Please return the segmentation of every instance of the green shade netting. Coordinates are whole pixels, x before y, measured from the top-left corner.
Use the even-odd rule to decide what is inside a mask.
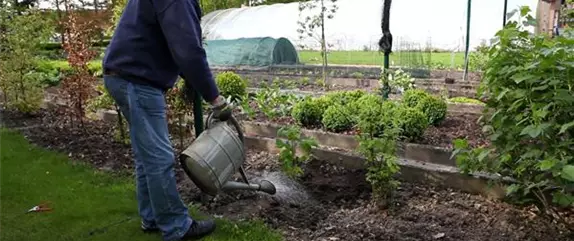
[[[262,38],[243,38],[227,40],[207,40],[205,48],[207,55],[208,61],[211,66],[259,66],[282,65],[292,65],[299,64],[298,54],[292,43],[287,38],[278,38],[278,39],[267,37]]]

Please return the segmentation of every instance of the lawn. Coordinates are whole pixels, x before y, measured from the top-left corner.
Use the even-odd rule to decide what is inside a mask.
[[[0,241],[17,241],[56,240],[60,241],[87,240],[93,241],[126,240],[134,241],[161,240],[160,234],[144,234],[140,230],[133,182],[132,178],[100,172],[85,165],[74,163],[65,155],[33,146],[20,134],[4,129],[0,129],[1,191],[1,204],[0,217],[1,225]],[[218,229],[215,234],[205,239],[214,241],[225,240],[255,240],[270,241],[281,240],[280,234],[268,229],[262,222],[242,222],[234,223],[226,220],[218,219]],[[43,202],[51,204],[52,212],[26,213],[32,207]],[[192,213],[199,215],[195,209],[191,207]]]
[[[381,66],[383,63],[383,53],[375,51],[331,51],[328,57],[329,64],[346,65],[376,65]],[[299,51],[300,62],[301,61],[307,64],[321,64],[321,55],[319,51]],[[445,52],[439,52],[437,53],[430,53],[430,59],[433,65],[451,66],[451,53]],[[423,58],[428,58],[428,53],[416,54],[408,54],[405,52],[395,52],[390,55],[391,66],[393,62],[398,65],[401,62],[409,62],[409,57],[422,55]],[[460,52],[454,54],[454,66],[462,66],[464,63],[464,53]]]
[[[383,54],[375,51],[332,51],[328,57],[329,64],[342,65],[371,65],[382,66],[383,62]],[[451,53],[442,52],[436,53],[417,53],[397,52],[391,54],[390,58],[391,62],[391,66],[401,65],[406,66],[413,64],[420,63],[422,57],[426,62],[430,55],[431,68],[442,68],[451,66]],[[299,51],[299,57],[302,62],[306,64],[321,64],[321,54],[317,51]],[[41,61],[39,67],[42,69],[68,69],[69,67],[68,63],[64,60]],[[464,63],[464,53],[454,53],[454,67],[462,67]],[[101,69],[101,60],[91,60],[88,67],[94,71]]]

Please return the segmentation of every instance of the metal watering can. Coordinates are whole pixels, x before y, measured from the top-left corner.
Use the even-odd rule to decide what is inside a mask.
[[[261,191],[272,195],[276,193],[276,188],[271,182],[264,180],[257,184],[249,183],[242,165],[246,161],[246,156],[244,144],[244,135],[236,119],[232,117],[229,121],[225,122],[217,121],[213,121],[211,112],[207,118],[205,130],[197,137],[191,145],[180,154],[179,159],[185,172],[189,177],[201,191],[212,196],[216,196],[220,191],[237,190],[246,190]],[[229,178],[238,171],[242,175],[243,182],[230,181]],[[237,130],[236,134],[231,126]]]

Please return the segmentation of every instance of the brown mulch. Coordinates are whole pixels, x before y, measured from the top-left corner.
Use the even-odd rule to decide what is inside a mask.
[[[574,240],[562,229],[537,216],[530,208],[518,208],[502,202],[489,200],[483,197],[462,193],[447,189],[440,189],[418,184],[403,183],[397,192],[390,208],[382,208],[375,205],[370,201],[370,189],[363,171],[351,170],[318,162],[312,162],[304,168],[305,174],[299,182],[309,195],[309,199],[299,199],[297,203],[281,201],[272,196],[250,192],[234,192],[222,195],[202,206],[203,211],[235,220],[259,218],[263,220],[272,227],[280,229],[287,240],[302,241],[345,240],[349,241],[370,240],[449,240],[453,241],[466,240],[510,241],[515,240]],[[283,196],[290,195],[278,191],[277,195]]]
[[[402,183],[389,209],[375,207],[370,200],[371,193],[363,171],[347,169],[314,161],[304,166],[305,174],[298,182],[298,191],[307,193],[308,197],[288,200],[296,196],[293,190],[287,191],[281,181],[274,181],[279,192],[274,196],[259,193],[240,191],[222,194],[213,199],[200,194],[195,186],[182,172],[180,167],[176,166],[179,188],[185,201],[202,203],[201,209],[210,214],[236,220],[248,218],[259,218],[272,227],[280,230],[288,240],[310,241],[337,240],[357,241],[362,240],[450,240],[454,241],[465,240],[513,241],[532,240],[543,241],[574,240],[574,237],[565,235],[565,230],[535,215],[531,208],[518,208],[505,203],[451,190],[434,188],[422,184]],[[64,117],[56,112],[47,112],[42,119],[43,126],[21,131],[31,142],[48,148],[66,153],[76,160],[88,162],[101,169],[117,171],[122,170],[131,172],[133,168],[130,147],[116,142],[111,138],[113,126],[99,121],[87,121],[83,127],[71,126]],[[277,172],[279,165],[275,156],[264,152],[249,151],[246,166],[248,176],[255,178],[269,172]],[[4,120],[14,117],[4,112]]]

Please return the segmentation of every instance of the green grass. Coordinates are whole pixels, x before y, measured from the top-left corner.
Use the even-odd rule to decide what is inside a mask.
[[[97,171],[85,165],[73,164],[66,155],[49,151],[30,145],[22,135],[5,129],[0,129],[1,190],[1,204],[0,217],[1,225],[0,240],[5,241],[41,241],[99,240],[104,241],[117,240],[128,241],[161,240],[160,234],[145,234],[140,231],[133,180],[124,176],[117,176]],[[218,230],[211,236],[205,239],[213,241],[224,240],[266,240],[270,241],[281,240],[280,234],[268,229],[262,222],[241,222],[235,223],[218,218]],[[44,201],[51,203],[52,212],[24,214],[28,209]],[[110,226],[106,229],[89,236],[90,231],[97,230],[106,226]],[[195,208],[191,207],[192,213],[200,215]]]
[[[477,99],[475,99],[464,97],[454,97],[447,100],[452,103],[465,103],[470,104],[485,105],[485,103]]]
[[[329,64],[342,65],[371,65],[382,66],[383,62],[383,54],[376,51],[332,51],[328,57]],[[430,68],[447,67],[451,67],[451,53],[439,52],[439,53],[430,53],[431,64]],[[321,54],[317,51],[300,51],[299,53],[300,61],[306,64],[321,64]],[[64,60],[48,60],[40,62],[39,67],[43,69],[69,69],[68,63]],[[391,54],[390,58],[391,62],[391,66],[396,65],[406,65],[403,63],[412,63],[407,56],[413,56],[410,54],[397,52]],[[464,53],[456,53],[454,57],[454,67],[462,67],[464,63]],[[101,60],[94,60],[89,62],[89,67],[92,71],[101,70]],[[424,59],[428,58],[427,53],[422,53]]]
[[[328,57],[329,64],[348,65],[376,65],[381,66],[383,63],[383,54],[376,51],[331,51]],[[307,64],[321,64],[321,55],[319,51],[299,51],[299,60]],[[438,53],[431,53],[430,56],[431,62],[435,65],[451,66],[451,53],[440,52]],[[464,53],[455,53],[454,62],[455,66],[462,66],[464,63]],[[393,62],[398,63],[401,59],[407,57],[402,57],[400,52],[395,52],[390,55],[391,66]],[[423,54],[426,59],[426,55],[424,52]]]

